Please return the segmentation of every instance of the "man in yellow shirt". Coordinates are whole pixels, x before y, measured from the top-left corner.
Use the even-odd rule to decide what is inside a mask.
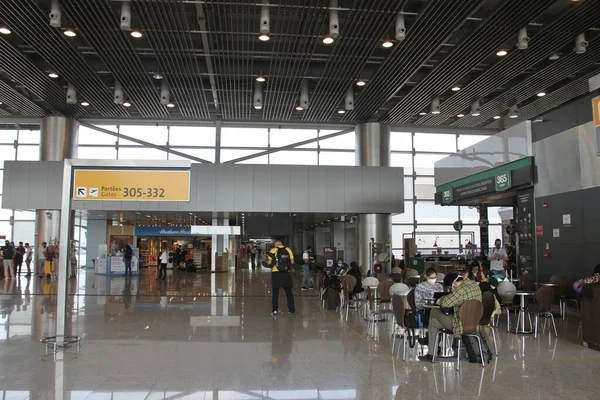
[[[280,288],[283,288],[286,294],[288,308],[290,315],[295,315],[295,310],[294,299],[292,291],[293,283],[290,273],[291,268],[294,263],[294,255],[290,248],[283,245],[280,239],[277,239],[274,246],[267,255],[264,266],[272,269],[272,315],[277,315],[278,311],[278,300]]]

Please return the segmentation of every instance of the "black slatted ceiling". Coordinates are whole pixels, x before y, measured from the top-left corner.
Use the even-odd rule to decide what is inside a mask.
[[[436,96],[447,91],[465,75],[491,55],[498,50],[497,44],[510,40],[520,28],[524,27],[531,21],[535,21],[555,0],[507,0],[500,3],[491,16],[468,36],[461,41],[443,61],[439,64],[405,96],[399,101],[383,120],[388,123],[399,124],[405,123],[428,105],[428,99]]]
[[[15,110],[18,115],[37,116],[43,116],[46,112],[40,107],[25,97],[3,81],[0,80],[0,101]]]

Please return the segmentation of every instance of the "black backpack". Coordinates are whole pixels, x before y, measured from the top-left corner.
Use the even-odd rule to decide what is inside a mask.
[[[462,336],[462,341],[466,350],[467,355],[470,363],[482,364],[482,356],[485,363],[489,364],[492,359],[492,353],[487,343],[484,335],[477,333],[477,334],[481,340],[483,354],[480,354],[480,350],[478,342],[476,338],[472,336]]]
[[[276,256],[276,265],[279,271],[282,272],[289,272],[291,266],[291,262],[290,255],[286,247],[280,247],[282,248],[278,248]]]

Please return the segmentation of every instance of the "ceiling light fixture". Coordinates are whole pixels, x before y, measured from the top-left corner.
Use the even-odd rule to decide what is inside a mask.
[[[51,72],[47,75],[51,78],[55,79],[59,77],[59,75],[58,74],[54,72]]]
[[[265,76],[261,74],[257,76],[256,79],[257,82],[261,82],[261,83],[266,81],[265,77],[263,77]]]
[[[549,56],[549,60],[550,60],[554,61],[559,59],[560,57],[559,53],[553,53],[553,54]]]
[[[544,91],[540,91],[542,92],[537,93],[537,97],[542,97],[546,96],[547,93]]]
[[[501,116],[497,115],[492,118],[496,120],[497,120],[501,118]]]
[[[260,34],[258,37],[259,40],[265,42],[270,40],[270,38],[269,34]]]
[[[169,103],[165,105],[169,108],[174,108],[175,106],[175,104],[173,103]]]
[[[71,28],[68,28],[63,32],[65,36],[70,37],[74,37],[76,36],[76,32]]]
[[[0,34],[7,35],[11,34],[11,30],[5,25],[3,24],[1,25],[0,26]]]
[[[359,79],[356,83],[356,85],[361,87],[366,85],[366,81],[363,79]]]
[[[305,109],[301,106],[299,105],[295,107],[295,110],[299,111],[303,111]]]
[[[497,56],[502,57],[507,55],[508,53],[508,51],[504,49],[502,49],[496,52],[496,54]]]
[[[509,118],[514,119],[518,118],[518,107],[515,103],[515,105],[510,106],[509,111],[509,115],[508,113]]]
[[[132,105],[130,101],[125,101],[124,103],[123,101],[123,106],[126,107],[131,107],[131,105]]]
[[[394,43],[388,38],[387,38],[383,41],[382,46],[382,47],[386,48],[390,48],[393,47]]]
[[[457,117],[460,118],[464,117],[464,114],[458,114]]]
[[[461,87],[459,86],[455,86],[450,89],[455,92],[462,90],[461,89]]]
[[[574,50],[576,54],[581,54],[586,52],[586,48],[588,47],[589,43],[585,38],[585,33],[581,33],[576,37],[575,42],[575,46]]]
[[[423,116],[428,114],[425,112],[420,112],[419,115],[422,116]]]
[[[86,101],[82,101],[81,104],[81,106],[86,107],[90,105],[90,103]]]
[[[532,122],[535,123],[539,123],[543,122],[543,119],[540,117],[535,118]]]
[[[333,43],[334,41],[334,40],[330,35],[326,35],[322,40],[324,44],[328,45]]]
[[[157,80],[159,80],[163,79],[163,75],[158,72],[156,72],[153,74],[153,78]]]
[[[253,99],[253,104],[254,108],[258,110],[262,109],[263,103],[263,95],[262,84],[259,82],[255,82],[254,88]]]
[[[347,112],[343,109],[340,109],[336,112],[339,114],[344,114]]]
[[[136,29],[131,31],[130,34],[133,38],[141,38],[143,36],[142,32]]]
[[[259,30],[260,34],[258,37],[258,39],[265,42],[270,40],[270,22],[269,7],[266,5],[261,6],[260,23]]]

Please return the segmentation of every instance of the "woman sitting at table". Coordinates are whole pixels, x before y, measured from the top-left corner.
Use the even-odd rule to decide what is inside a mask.
[[[443,286],[439,283],[437,283],[437,274],[436,270],[432,268],[428,268],[425,274],[426,280],[423,282],[418,284],[415,289],[415,304],[418,311],[424,309],[426,299],[434,299],[434,292],[443,292],[444,290]]]

